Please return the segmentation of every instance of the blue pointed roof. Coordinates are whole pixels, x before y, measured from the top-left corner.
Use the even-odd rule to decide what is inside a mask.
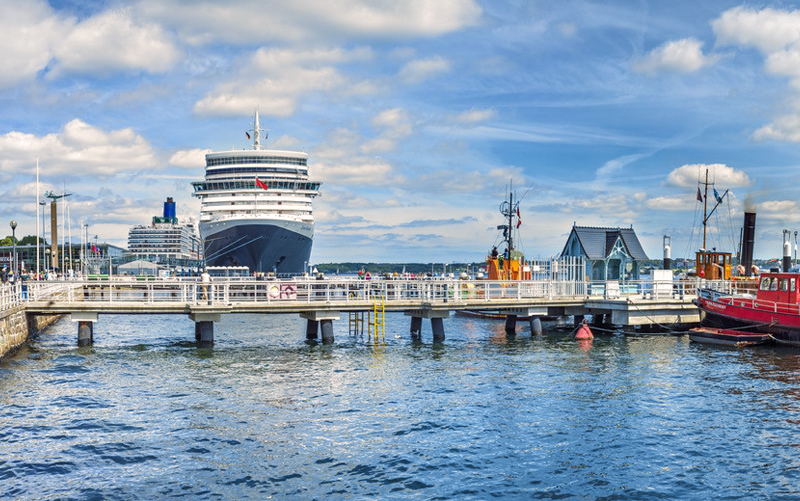
[[[627,251],[634,260],[645,260],[649,259],[646,254],[633,229],[631,228],[614,228],[592,227],[573,226],[572,231],[576,236],[587,258],[591,260],[603,260],[612,252],[614,245],[618,239],[621,239]],[[562,254],[563,256],[567,250],[566,244]]]

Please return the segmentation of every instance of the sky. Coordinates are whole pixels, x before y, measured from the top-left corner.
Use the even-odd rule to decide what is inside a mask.
[[[701,243],[703,209],[696,192],[706,172],[724,201],[709,220],[707,247],[736,252],[745,206],[757,212],[755,257],[781,257],[783,230],[800,230],[800,9],[791,2],[671,1],[369,0],[192,0],[89,1],[0,0],[0,218],[18,220],[17,237],[36,233],[36,167],[38,158],[41,201],[45,191],[68,192],[70,225],[76,242],[83,224],[102,241],[126,247],[128,230],[161,214],[166,197],[174,197],[181,220],[198,220],[199,204],[189,183],[203,179],[206,152],[245,148],[255,109],[269,135],[265,147],[308,152],[310,178],[323,184],[314,204],[316,222],[312,262],[476,262],[499,242],[500,204],[512,190],[520,203],[519,247],[531,258],[560,254],[572,226],[634,227],[649,258],[661,259],[664,234],[671,237],[672,258],[692,257]]]

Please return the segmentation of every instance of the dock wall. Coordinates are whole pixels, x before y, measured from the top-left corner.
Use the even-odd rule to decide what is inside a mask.
[[[0,359],[10,355],[26,342],[29,336],[38,332],[57,321],[62,315],[30,315],[26,313],[24,305],[21,304],[0,312]]]

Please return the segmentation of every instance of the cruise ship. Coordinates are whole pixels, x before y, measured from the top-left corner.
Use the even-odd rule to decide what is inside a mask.
[[[261,149],[261,131],[256,110],[253,126],[246,136],[253,141],[251,149],[210,153],[206,155],[205,180],[193,182],[194,194],[201,202],[199,231],[203,244],[206,266],[247,266],[251,273],[273,272],[277,275],[291,275],[305,272],[311,253],[314,228],[312,200],[319,194],[320,183],[308,180],[308,154],[303,152]]]

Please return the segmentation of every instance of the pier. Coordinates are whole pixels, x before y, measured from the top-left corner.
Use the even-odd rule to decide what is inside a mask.
[[[505,317],[507,332],[514,334],[518,317],[528,317],[532,333],[541,331],[540,318],[544,316],[572,316],[577,323],[589,314],[608,323],[626,326],[700,323],[699,312],[692,302],[696,284],[687,282],[593,282],[544,279],[525,281],[503,281],[443,279],[379,279],[303,278],[291,280],[217,279],[209,283],[193,279],[138,279],[131,277],[119,277],[114,279],[54,282],[29,282],[24,293],[10,301],[24,309],[27,315],[69,315],[77,325],[78,345],[88,345],[93,342],[94,325],[105,314],[180,314],[189,316],[195,323],[195,339],[202,344],[213,344],[215,322],[227,314],[297,314],[307,320],[306,338],[334,343],[332,324],[342,314],[375,311],[402,312],[410,318],[410,336],[420,338],[424,320],[429,320],[434,341],[442,341],[445,336],[442,320],[457,310],[492,311]]]

